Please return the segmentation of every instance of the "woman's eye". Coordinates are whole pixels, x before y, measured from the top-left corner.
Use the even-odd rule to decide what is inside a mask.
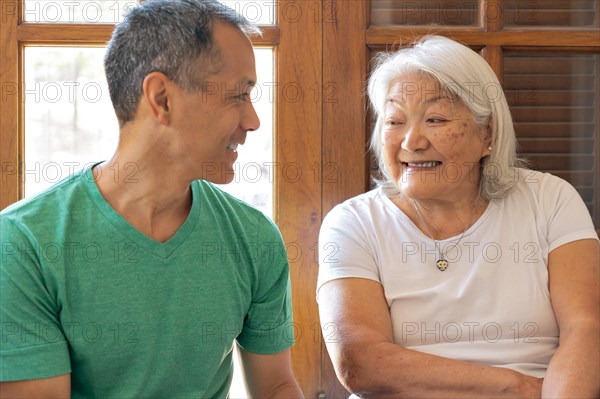
[[[428,118],[427,121],[429,123],[443,123],[448,121],[442,118]]]
[[[388,120],[384,123],[388,126],[397,126],[402,124],[402,123],[396,120]]]

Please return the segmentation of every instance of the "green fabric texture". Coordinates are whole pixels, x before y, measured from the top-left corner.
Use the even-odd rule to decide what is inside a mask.
[[[17,203],[0,213],[0,240],[2,247],[0,271],[0,381],[43,378],[71,372],[72,397],[143,398],[227,397],[232,377],[232,347],[235,339],[246,351],[262,354],[277,353],[294,345],[288,263],[281,235],[275,225],[260,212],[204,181],[195,181],[192,185],[193,204],[188,218],[173,237],[165,243],[156,242],[139,232],[109,206],[100,193],[89,168],[64,180],[38,196]]]

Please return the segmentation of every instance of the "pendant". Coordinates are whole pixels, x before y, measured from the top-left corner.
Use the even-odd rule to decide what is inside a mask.
[[[437,268],[441,271],[445,271],[448,266],[448,261],[444,260],[445,259],[441,259],[436,262],[436,264]]]

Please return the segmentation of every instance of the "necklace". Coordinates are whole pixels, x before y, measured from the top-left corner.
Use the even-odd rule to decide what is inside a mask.
[[[417,204],[415,200],[412,200],[412,203],[421,223],[425,228],[427,232],[429,238],[433,241],[437,251],[439,255],[439,259],[435,262],[437,267],[440,271],[445,271],[449,265],[449,263],[441,249],[440,250],[439,244],[433,237],[430,231],[428,226],[425,222],[421,214]],[[471,224],[472,220],[476,210],[479,203],[479,195],[473,206],[469,220],[468,225],[464,225],[464,229],[458,240],[454,244],[450,250],[446,251],[446,254],[455,248],[460,242],[464,236],[468,228]]]

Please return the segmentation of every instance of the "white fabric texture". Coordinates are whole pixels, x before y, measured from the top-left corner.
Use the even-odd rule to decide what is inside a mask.
[[[520,169],[516,175],[517,183],[508,198],[491,201],[482,216],[466,231],[459,245],[454,246],[460,235],[438,242],[450,264],[444,272],[437,270],[435,263],[439,256],[433,240],[421,231],[386,195],[382,189],[376,189],[351,199],[335,207],[324,219],[319,239],[320,265],[317,292],[328,281],[341,278],[364,278],[382,283],[392,320],[395,343],[410,349],[455,359],[512,369],[531,376],[543,377],[551,358],[558,346],[559,330],[550,301],[547,266],[549,252],[564,244],[581,239],[598,239],[586,206],[574,188],[562,179],[549,174]]]

